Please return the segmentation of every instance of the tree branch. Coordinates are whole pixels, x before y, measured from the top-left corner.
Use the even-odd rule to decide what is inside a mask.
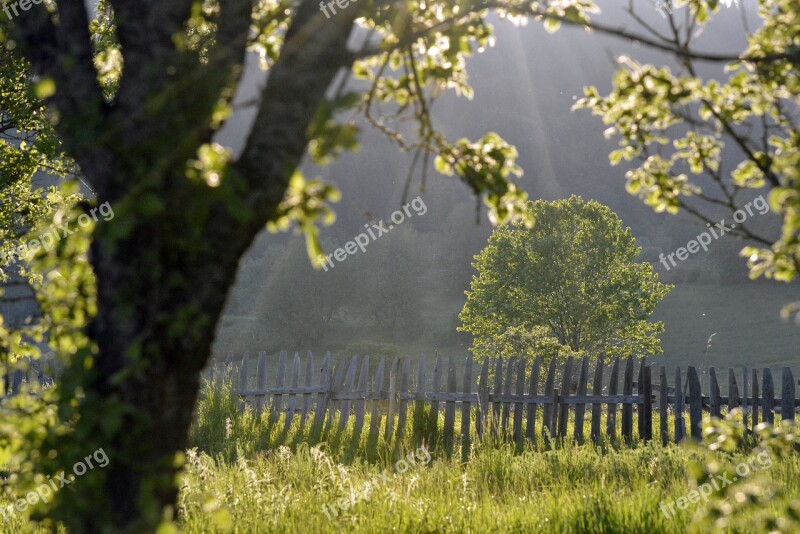
[[[249,187],[248,203],[254,210],[256,224],[261,225],[273,215],[285,192],[291,175],[297,167],[307,145],[307,129],[334,78],[340,69],[351,66],[353,58],[347,49],[347,43],[357,11],[351,10],[342,12],[327,20],[319,10],[318,3],[312,0],[304,0],[300,5],[289,29],[279,58],[270,71],[268,82],[263,91],[257,116],[241,156],[233,167]]]

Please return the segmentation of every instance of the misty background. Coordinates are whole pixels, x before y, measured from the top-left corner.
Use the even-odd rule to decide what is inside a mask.
[[[748,279],[745,261],[737,253],[747,243],[727,235],[668,271],[658,261],[659,253],[669,254],[705,229],[705,225],[687,215],[657,214],[625,190],[625,165],[611,167],[607,158],[617,141],[603,139],[603,122],[586,111],[570,111],[585,85],[596,85],[603,95],[610,90],[615,57],[624,53],[641,62],[674,65],[671,57],[632,42],[565,27],[550,36],[537,21],[521,27],[495,19],[496,45],[468,62],[475,98],[471,101],[448,94],[436,102],[432,111],[439,127],[452,141],[461,137],[475,139],[492,130],[517,147],[524,176],[517,182],[534,199],[554,200],[575,194],[607,204],[629,226],[642,249],[640,260],[652,262],[662,281],[677,286],[658,306],[652,319],[665,322],[660,362],[671,369],[674,365],[767,366],[796,365],[800,328],[779,318],[782,305],[800,298],[797,285]],[[484,247],[491,230],[483,207],[476,225],[476,200],[458,179],[439,175],[431,168],[423,191],[417,171],[408,198],[421,197],[427,208],[426,214],[414,216],[326,272],[311,268],[302,235],[263,232],[245,257],[217,333],[214,358],[240,357],[243,352],[305,351],[381,355],[454,354],[464,360],[472,336],[455,331],[472,275],[472,257]],[[341,189],[342,201],[334,206],[337,222],[321,231],[324,250],[329,254],[361,232],[367,222],[388,219],[401,205],[403,189],[412,158],[368,125],[363,124],[360,151],[346,154],[329,167],[302,166],[307,179],[319,177]],[[755,3],[742,0],[740,7],[723,8],[695,42],[695,49],[736,54],[744,48],[743,17],[754,28]],[[254,109],[247,105],[265,80],[253,57],[238,98],[239,107],[217,140],[238,151],[248,130]],[[642,33],[623,10],[628,2],[600,2],[603,12],[599,20]],[[771,238],[779,231],[779,217],[755,214],[746,221]],[[651,24],[665,26],[654,5],[636,1],[637,12]],[[741,159],[734,149],[726,149],[722,170],[729,173]],[[702,75],[722,77],[721,64],[700,64]]]

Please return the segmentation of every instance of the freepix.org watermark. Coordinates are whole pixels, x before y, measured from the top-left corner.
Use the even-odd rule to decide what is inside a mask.
[[[380,474],[376,476],[370,481],[366,482],[358,489],[353,488],[348,496],[341,498],[329,505],[322,505],[322,511],[331,520],[339,515],[338,507],[341,511],[345,511],[362,501],[368,501],[375,490],[381,488],[382,484],[387,484],[393,479],[388,476],[388,472],[385,468]],[[405,458],[402,458],[395,463],[394,468],[395,472],[392,477],[405,472],[411,467],[427,465],[431,459],[430,453],[424,445],[415,451],[410,452]]]
[[[666,518],[670,518],[676,514],[674,507],[677,506],[680,510],[684,510],[688,508],[690,504],[696,504],[702,499],[704,503],[707,503],[709,498],[714,492],[718,492],[737,481],[748,476],[752,471],[765,470],[771,468],[773,464],[772,460],[769,455],[768,451],[764,450],[758,454],[755,458],[749,458],[747,462],[742,462],[735,467],[735,475],[730,473],[724,473],[712,476],[709,482],[702,483],[697,489],[691,491],[685,496],[680,497],[674,502],[661,502],[659,507]],[[757,466],[755,462],[757,459]]]
[[[18,260],[23,258],[29,251],[35,253],[42,249],[49,251],[59,240],[68,236],[77,230],[70,230],[70,221],[63,224],[59,224],[54,228],[42,234],[36,239],[32,239],[23,243],[7,255],[4,251],[0,251],[0,265],[6,266],[14,263]],[[114,212],[109,202],[106,202],[91,209],[88,213],[84,213],[79,216],[76,221],[79,226],[84,227],[88,225],[93,221],[98,221],[98,212],[104,221],[109,221],[114,218]]]
[[[50,498],[58,491],[76,480],[76,477],[84,475],[87,471],[96,467],[105,468],[109,463],[109,459],[102,447],[80,461],[75,463],[72,469],[72,473],[68,474],[63,471],[56,475],[54,480],[49,474],[47,477],[48,482],[40,485],[35,491],[31,491],[26,494],[24,498],[20,498],[13,504],[0,509],[0,512],[7,523],[17,512],[21,513],[26,511],[29,506],[34,506],[40,501],[44,503],[48,503]]]
[[[402,211],[398,210],[392,213],[390,217],[391,223],[386,227],[384,221],[380,220],[377,224],[366,224],[363,226],[367,229],[367,233],[362,233],[354,237],[354,239],[345,243],[343,248],[337,248],[332,254],[318,256],[316,262],[327,272],[329,268],[335,267],[333,259],[342,262],[346,259],[348,254],[353,256],[359,248],[362,252],[366,252],[366,246],[398,225],[402,224],[407,219],[413,216],[409,209],[410,207],[418,215],[424,215],[427,211],[427,207],[422,199],[418,196],[409,203],[402,206]]]
[[[724,235],[746,220],[750,216],[754,215],[752,208],[756,209],[758,214],[764,215],[769,211],[769,207],[762,194],[740,209],[736,210],[733,214],[733,219],[735,222],[726,227],[725,218],[714,225],[707,223],[709,231],[705,231],[700,234],[694,239],[687,242],[686,247],[679,247],[675,252],[665,255],[660,252],[659,257],[660,262],[669,272],[670,268],[666,260],[668,259],[672,266],[676,268],[675,256],[680,261],[684,261],[692,254],[698,253],[701,247],[704,251],[708,251],[708,245],[713,241]]]

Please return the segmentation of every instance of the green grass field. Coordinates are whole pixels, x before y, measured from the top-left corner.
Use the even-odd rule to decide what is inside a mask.
[[[418,413],[411,409],[402,440],[369,439],[369,413],[361,435],[354,436],[354,418],[341,430],[335,418],[330,428],[315,429],[309,420],[302,428],[297,416],[286,430],[284,415],[256,414],[249,408],[242,414],[228,382],[205,385],[193,425],[177,513],[182,533],[419,532],[423,533],[542,532],[568,533],[799,532],[800,505],[791,501],[800,494],[800,455],[790,447],[768,449],[767,458],[755,462],[754,441],[745,439],[739,447],[723,453],[697,444],[661,446],[659,441],[644,443],[636,438],[630,447],[604,439],[597,445],[576,446],[571,440],[553,441],[540,437],[535,445],[510,443],[496,438],[474,443],[466,459],[456,439],[453,456],[445,456],[441,431],[434,432],[429,409]],[[711,474],[735,476],[734,467],[747,463],[753,468],[739,480],[712,493],[706,502],[696,490]],[[42,532],[21,513],[0,526],[2,532]]]
[[[669,533],[709,531],[710,519],[706,513],[713,505],[699,501],[668,517],[659,505],[678,502],[697,486],[693,470],[735,465],[752,456],[747,448],[731,453],[712,452],[702,447],[635,443],[629,448],[616,448],[606,441],[597,446],[539,441],[535,448],[487,440],[474,446],[467,462],[462,461],[458,442],[452,458],[442,455],[441,434],[431,438],[430,420],[410,414],[404,439],[394,443],[353,436],[353,418],[341,432],[337,423],[321,433],[295,423],[284,433],[284,417],[271,418],[267,413],[257,418],[250,410],[241,415],[228,389],[207,390],[198,410],[187,471],[180,500],[181,525],[185,532],[464,532]],[[781,517],[784,499],[775,498],[736,512],[743,496],[753,494],[749,486],[788,495],[800,494],[800,456],[792,452],[711,499],[718,506],[731,508],[728,532],[764,532],[770,518]],[[397,461],[416,451],[425,440],[431,459],[396,473]]]

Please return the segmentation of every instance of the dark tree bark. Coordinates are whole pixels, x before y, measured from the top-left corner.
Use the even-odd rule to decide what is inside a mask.
[[[96,276],[98,313],[87,330],[98,348],[95,370],[86,381],[75,435],[92,435],[96,446],[103,447],[111,460],[92,510],[76,510],[64,516],[76,532],[150,531],[177,499],[175,455],[187,447],[188,433],[198,389],[200,372],[208,360],[215,328],[240,260],[258,232],[273,217],[307,145],[306,131],[336,74],[353,62],[346,46],[355,14],[344,13],[326,21],[315,2],[303,1],[297,7],[279,59],[271,69],[254,125],[241,157],[229,166],[219,189],[186,178],[186,164],[213,135],[210,113],[224,90],[237,82],[242,71],[253,0],[220,0],[218,39],[207,65],[173,46],[172,34],[181,28],[192,4],[187,0],[112,0],[125,64],[120,89],[112,102],[105,102],[96,80],[83,0],[60,0],[57,24],[41,4],[21,18],[18,36],[35,73],[55,79],[57,91],[49,103],[60,112],[59,134],[101,202],[110,201],[117,212],[114,220],[97,227],[89,255]],[[117,429],[108,431],[98,412],[106,409],[120,419]],[[247,209],[232,209],[225,195],[235,195]],[[111,229],[125,221],[132,226],[122,236]],[[83,369],[71,369],[74,376],[87,373]]]

